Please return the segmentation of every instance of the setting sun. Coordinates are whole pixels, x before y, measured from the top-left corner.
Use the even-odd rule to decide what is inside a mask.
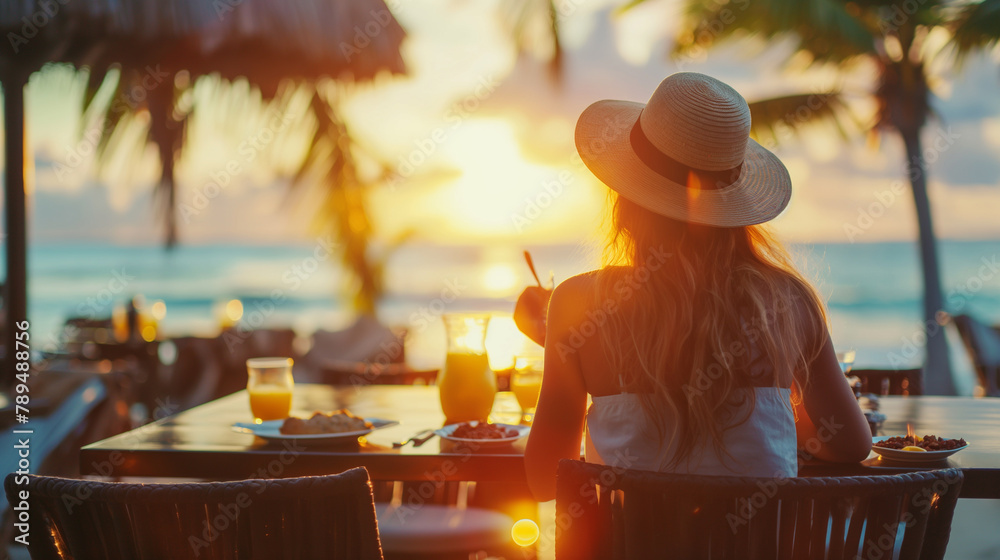
[[[468,123],[455,133],[455,142],[447,147],[445,157],[461,170],[462,175],[446,188],[442,195],[451,211],[449,225],[457,230],[504,235],[513,231],[513,217],[523,212],[527,200],[534,196],[548,176],[553,172],[551,168],[530,163],[522,156],[517,139],[508,123],[498,120],[481,120]]]
[[[434,240],[462,241],[553,240],[573,239],[586,235],[588,217],[599,213],[603,200],[594,194],[592,181],[583,169],[570,167],[568,159],[565,165],[547,165],[536,163],[524,152],[513,123],[500,119],[472,119],[461,123],[451,133],[448,141],[435,155],[436,163],[454,171],[450,178],[423,192],[413,194],[406,202],[408,212],[396,215],[393,226],[402,227],[400,216],[420,215],[426,218],[413,225],[421,234]],[[395,197],[406,195],[391,193]]]
[[[489,292],[497,294],[504,294],[508,293],[517,285],[519,278],[517,274],[509,264],[494,264],[485,269],[483,273],[483,285]]]

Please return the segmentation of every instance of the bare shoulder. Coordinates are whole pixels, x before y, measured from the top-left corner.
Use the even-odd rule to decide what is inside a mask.
[[[593,307],[595,302],[601,297],[601,290],[605,290],[617,280],[624,273],[625,269],[621,267],[607,267],[601,269],[585,272],[566,279],[557,286],[553,294],[553,302],[557,307],[560,301],[564,304],[570,304],[575,308],[583,310]]]
[[[555,318],[571,322],[575,316],[588,306],[589,302],[594,299],[594,291],[597,284],[596,276],[599,271],[591,271],[567,278],[556,287],[552,295],[549,305],[549,311],[550,321]]]
[[[579,296],[590,293],[595,289],[601,270],[595,270],[579,274],[568,278],[559,284],[556,288],[555,293],[561,293],[567,296]]]
[[[576,275],[566,279],[555,288],[549,306],[549,316],[550,326],[567,329],[573,327],[583,320],[587,312],[595,307],[595,302],[600,301],[599,291],[614,271],[605,268]]]

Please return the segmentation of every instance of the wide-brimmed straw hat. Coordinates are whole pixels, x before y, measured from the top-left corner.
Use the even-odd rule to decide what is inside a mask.
[[[664,79],[646,103],[611,100],[598,101],[587,108],[580,116],[576,127],[575,140],[580,157],[597,178],[624,197],[654,212],[678,220],[720,227],[736,227],[763,223],[776,217],[788,204],[791,193],[791,181],[786,168],[776,156],[749,137],[751,120],[749,108],[744,98],[730,86],[714,78],[699,73],[676,73]]]

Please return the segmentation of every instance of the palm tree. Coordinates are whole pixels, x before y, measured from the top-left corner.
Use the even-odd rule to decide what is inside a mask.
[[[246,97],[237,104],[259,112],[276,107],[285,115],[292,106],[288,99],[305,94],[307,103],[295,103],[294,124],[311,137],[291,183],[296,190],[315,189],[321,194],[316,220],[334,233],[342,262],[354,281],[348,289],[357,312],[373,315],[382,291],[382,269],[388,253],[376,255],[370,246],[373,235],[367,207],[367,188],[389,176],[389,165],[382,165],[382,174],[371,178],[358,172],[357,159],[363,152],[340,117],[339,93],[354,84],[372,81],[383,74],[403,74],[405,70],[399,48],[405,34],[382,0],[324,2],[303,0],[281,8],[260,0],[236,4],[189,2],[172,8],[144,0],[130,0],[137,19],[158,22],[160,35],[146,29],[98,38],[98,45],[70,61],[90,72],[83,105],[83,121],[101,123],[96,149],[99,163],[124,160],[135,162],[147,143],[155,146],[162,168],[154,198],[164,225],[164,245],[169,249],[178,244],[178,205],[175,169],[182,156],[188,119],[198,110],[195,83],[215,80],[216,91]],[[232,112],[231,118],[239,120],[254,116]],[[110,96],[97,95],[102,88],[112,88]],[[136,129],[142,131],[141,141],[135,142]],[[369,151],[368,158],[381,163]],[[159,75],[150,81],[151,70]]]
[[[916,206],[924,287],[923,317],[926,339],[925,386],[931,394],[954,394],[948,348],[941,321],[944,308],[937,250],[927,186],[927,179],[920,134],[932,113],[927,67],[930,57],[944,55],[926,50],[927,35],[939,28],[952,33],[951,54],[960,62],[970,51],[995,45],[1000,35],[1000,0],[971,2],[883,0],[734,0],[719,2],[686,1],[677,40],[671,52],[674,57],[685,57],[731,39],[757,37],[767,40],[790,39],[794,46],[792,53],[798,59],[807,58],[812,65],[831,64],[844,71],[863,61],[872,61],[879,72],[872,93],[878,105],[878,114],[870,132],[886,131],[900,135],[906,151],[906,170]],[[791,95],[750,103],[755,137],[769,136],[771,143],[779,141],[778,126],[794,129],[817,120],[833,121],[843,134],[842,118],[851,117],[838,91]],[[520,14],[547,14],[551,18],[553,65],[558,71],[562,50],[559,46],[557,3],[552,0],[519,0]],[[526,24],[515,18],[514,36],[520,49],[524,47],[520,31]],[[619,14],[649,0],[629,0],[618,9]]]
[[[369,189],[390,175],[390,166],[380,161],[378,156],[358,145],[340,114],[338,95],[344,88],[331,79],[300,83],[289,80],[270,90],[253,87],[248,91],[218,77],[204,76],[200,80],[213,81],[215,101],[237,107],[229,117],[236,119],[254,118],[268,112],[285,116],[299,134],[308,134],[306,152],[293,169],[290,184],[294,192],[308,189],[319,195],[314,218],[317,228],[331,229],[338,244],[340,260],[352,277],[344,292],[351,294],[355,311],[373,316],[383,291],[383,268],[389,253],[375,254],[370,245],[374,236],[367,205]],[[146,143],[154,145],[161,164],[160,179],[154,191],[154,200],[164,224],[164,245],[169,250],[178,244],[178,215],[189,211],[177,198],[177,185],[174,174],[175,166],[182,157],[188,121],[198,108],[193,101],[195,85],[185,70],[171,73],[163,80],[173,86],[146,88],[141,100],[129,96],[140,87],[148,72],[143,68],[111,64],[92,68],[83,107],[83,121],[101,123],[96,148],[101,167],[122,161],[137,163]],[[370,178],[359,173],[357,160],[360,155],[381,165],[381,173]],[[106,84],[112,84],[113,91],[108,97],[96,94]],[[143,141],[136,143],[133,134],[136,128],[144,131]]]
[[[952,42],[955,47],[957,57],[961,61],[966,54],[978,49],[987,49],[997,45],[1000,40],[1000,0],[984,0],[980,2],[968,4],[958,12],[952,23],[953,38]]]

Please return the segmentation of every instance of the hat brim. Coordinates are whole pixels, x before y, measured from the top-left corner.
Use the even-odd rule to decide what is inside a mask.
[[[576,147],[583,161],[595,176],[610,188],[634,202],[654,212],[678,220],[720,227],[736,227],[754,225],[769,221],[779,215],[788,204],[791,194],[791,182],[787,169],[776,156],[750,138],[739,178],[731,185],[714,189],[699,189],[676,183],[651,169],[635,154],[630,142],[630,133],[645,105],[637,102],[605,100],[590,105],[578,119],[575,134]]]

